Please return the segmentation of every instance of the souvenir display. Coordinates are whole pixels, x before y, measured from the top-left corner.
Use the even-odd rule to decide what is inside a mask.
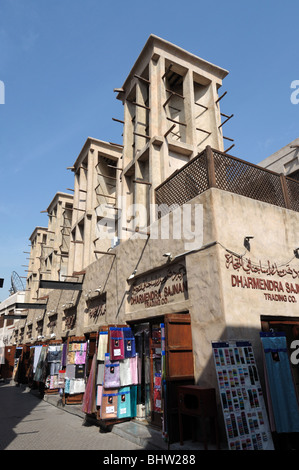
[[[220,397],[221,401],[229,450],[270,450],[274,449],[266,410],[252,347],[250,342],[246,341],[227,341],[223,342],[212,342],[213,355],[215,364]]]
[[[65,384],[64,391],[65,395],[71,395],[71,396],[83,394],[86,389],[86,368],[87,346],[87,342],[77,341],[69,341],[66,356],[65,379]],[[68,403],[68,398],[65,402]]]
[[[138,356],[136,352],[134,336],[130,327],[111,327],[106,331],[99,332],[98,345],[98,349],[96,355],[97,362],[96,367],[95,386],[96,394],[96,406],[98,407],[100,419],[104,420],[128,418],[136,416],[137,402],[138,366]],[[110,348],[107,347],[110,343]]]
[[[45,381],[45,385],[46,393],[52,392],[58,392],[59,387],[58,386],[58,375],[61,368],[62,348],[62,344],[51,344],[47,346],[47,350],[46,365],[47,376]]]

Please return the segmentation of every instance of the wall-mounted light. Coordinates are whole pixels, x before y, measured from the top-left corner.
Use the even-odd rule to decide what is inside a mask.
[[[168,258],[167,260],[169,263],[172,259],[172,254],[170,253],[165,253],[164,252],[163,257],[167,257]]]
[[[254,238],[253,236],[246,236],[244,239],[244,246],[249,252],[250,250],[250,240]]]
[[[299,248],[296,248],[294,251],[295,257],[298,258],[299,258]]]
[[[134,278],[137,272],[137,270],[136,268],[130,276],[129,276],[127,280],[130,280]]]

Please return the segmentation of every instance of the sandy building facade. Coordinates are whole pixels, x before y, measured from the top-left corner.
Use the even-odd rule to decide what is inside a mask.
[[[195,384],[204,388],[216,390],[219,417],[223,406],[213,354],[213,342],[229,350],[229,341],[248,341],[253,350],[261,382],[265,387],[264,355],[260,334],[281,329],[285,330],[289,349],[298,329],[299,274],[298,241],[299,219],[299,183],[285,175],[243,161],[230,155],[224,143],[233,140],[223,135],[223,126],[233,116],[220,112],[220,102],[223,96],[219,91],[227,72],[155,36],[151,36],[121,88],[115,90],[124,107],[123,134],[123,145],[117,145],[91,138],[87,139],[72,168],[75,178],[68,258],[67,276],[62,278],[54,269],[49,276],[39,278],[37,301],[45,304],[43,309],[35,310],[33,304],[25,323],[38,318],[36,329],[40,342],[46,344],[53,340],[69,344],[70,340],[97,342],[101,333],[111,333],[111,329],[130,327],[142,358],[143,374],[138,385],[137,416],[161,427],[165,435],[178,425],[178,404],[171,401],[181,386]],[[163,368],[167,407],[162,413],[157,382]],[[292,368],[296,391],[299,384],[296,368]],[[28,346],[36,343],[34,335],[24,341]]]

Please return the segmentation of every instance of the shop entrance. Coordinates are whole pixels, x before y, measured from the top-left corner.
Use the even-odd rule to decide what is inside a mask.
[[[150,424],[162,429],[163,435],[168,437],[170,441],[179,437],[175,434],[178,429],[178,399],[177,388],[181,385],[189,385],[194,384],[194,372],[190,314],[186,313],[166,314],[166,315],[147,319],[130,325],[134,334],[139,363],[138,369],[140,374],[137,395],[137,418],[145,420]]]
[[[133,330],[136,343],[136,350],[140,364],[140,384],[137,391],[137,418],[145,419],[152,424],[161,428],[162,424],[161,413],[161,390],[162,368],[162,347],[161,343],[162,339],[161,326],[163,323],[163,317],[158,320],[134,325]]]

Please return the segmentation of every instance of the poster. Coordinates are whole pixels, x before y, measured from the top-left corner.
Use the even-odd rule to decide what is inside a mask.
[[[212,342],[213,354],[216,369],[217,379],[225,426],[229,450],[274,450],[273,443],[268,418],[251,343],[247,341],[229,341],[227,342]]]

